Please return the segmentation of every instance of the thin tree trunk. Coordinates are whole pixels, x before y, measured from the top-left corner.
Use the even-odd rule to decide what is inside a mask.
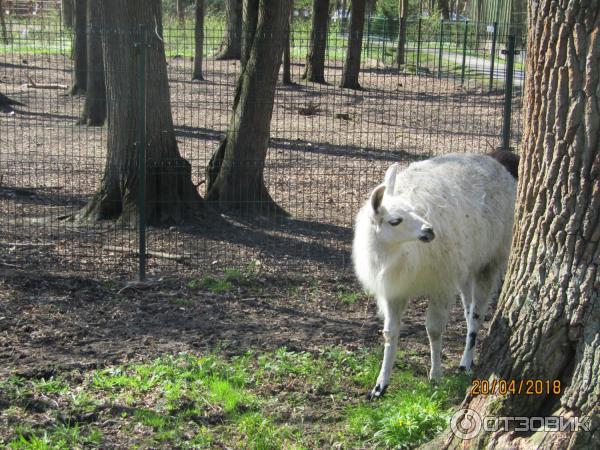
[[[285,35],[284,40],[285,38],[283,61],[283,72],[282,83],[285,85],[293,85],[291,74],[291,57],[290,50],[291,26],[293,6],[293,0],[289,0],[291,1],[290,13],[289,18],[286,24],[284,35]]]
[[[5,19],[4,8],[2,0],[0,0],[0,25],[2,29],[2,34],[4,42],[7,46],[9,44],[9,40],[7,30]]]
[[[63,23],[66,28],[72,28],[74,11],[73,6],[73,0],[62,0],[62,17]]]
[[[86,98],[82,115],[78,123],[90,126],[102,126],[106,119],[106,91],[101,36],[102,27],[100,6],[98,0],[87,0],[87,18],[88,30],[86,39],[87,45],[87,83]]]
[[[443,19],[445,20],[449,20],[450,16],[449,5],[448,0],[438,0],[439,9]]]
[[[87,86],[87,49],[86,10],[87,0],[73,0],[74,16],[73,48],[72,53],[74,64],[74,68],[72,76],[72,86],[70,91],[72,95],[80,95],[85,94]]]
[[[238,82],[233,114],[225,139],[214,154],[207,169],[207,189],[206,200],[214,202],[222,208],[246,211],[265,215],[284,214],[283,210],[273,201],[265,186],[263,176],[269,138],[275,91],[285,41],[281,37],[285,30],[285,23],[289,20],[290,0],[284,0],[267,5],[267,0],[244,0],[244,43],[242,57],[242,70]]]
[[[195,23],[195,48],[193,80],[204,80],[203,73],[203,55],[204,33],[204,0],[196,0]]]
[[[365,0],[353,0],[351,7],[351,19],[346,57],[343,70],[341,88],[360,89],[359,76],[361,60],[362,42],[365,17]]]
[[[329,15],[329,0],[313,0],[313,6],[312,25],[309,52],[307,56],[305,71],[302,78],[312,82],[321,83],[325,83],[325,61]]]
[[[176,0],[176,13],[179,23],[182,24],[185,22],[185,9],[183,4],[183,0]]]
[[[149,224],[162,224],[179,223],[197,218],[201,212],[203,203],[191,179],[191,165],[179,155],[173,127],[165,56],[163,43],[153,31],[162,18],[160,0],[104,0],[101,4],[104,25],[103,43],[108,105],[108,118],[107,159],[103,177],[99,189],[88,204],[74,216],[76,220],[117,220],[128,223],[136,223],[138,214],[139,176],[138,155],[139,151],[138,130],[140,123],[138,85],[139,81],[138,54],[142,37],[138,29],[139,24],[146,25],[149,44],[145,49],[147,71],[145,75],[147,98],[145,107],[146,113],[147,168],[146,181],[146,219]]]
[[[242,42],[242,0],[225,0],[226,14],[226,28],[222,43],[221,44],[219,53],[214,58],[220,60],[236,59],[240,58]]]
[[[480,367],[474,377],[484,380],[516,380],[517,390],[520,381],[541,380],[540,395],[526,395],[525,391],[511,395],[467,396],[462,405],[485,417],[579,417],[589,429],[550,431],[544,427],[524,433],[500,429],[494,432],[482,432],[470,441],[462,441],[449,433],[432,444],[433,448],[462,448],[490,448],[591,449],[600,447],[600,274],[598,270],[600,247],[600,4],[578,1],[559,5],[550,0],[529,3],[528,67],[526,85],[523,140],[512,251],[503,291],[487,337],[483,343]]]
[[[398,68],[399,68],[405,64],[405,55],[406,39],[407,27],[408,5],[408,0],[399,0],[399,22],[398,43],[397,47],[396,60]]]

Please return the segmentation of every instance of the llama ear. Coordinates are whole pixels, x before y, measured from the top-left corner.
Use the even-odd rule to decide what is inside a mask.
[[[394,163],[387,169],[384,180],[385,192],[389,194],[393,194],[396,179],[398,168],[398,164]]]
[[[371,195],[371,205],[375,213],[377,213],[379,208],[381,205],[385,189],[386,189],[385,185],[381,185],[374,189],[374,190]]]

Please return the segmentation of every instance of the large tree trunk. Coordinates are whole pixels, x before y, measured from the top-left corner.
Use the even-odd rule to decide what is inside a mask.
[[[87,19],[88,31],[86,39],[87,45],[87,83],[86,98],[83,112],[81,117],[79,123],[90,126],[102,126],[106,119],[106,91],[101,37],[102,27],[100,4],[97,0],[87,0]]]
[[[212,157],[207,172],[207,190],[206,199],[216,203],[222,208],[253,212],[266,215],[283,213],[282,209],[275,204],[265,186],[263,176],[269,138],[276,84],[282,56],[284,42],[282,38],[289,16],[290,0],[271,2],[264,0],[244,0],[244,45],[242,55],[242,71],[237,85],[234,109],[226,137]]]
[[[138,129],[140,125],[138,79],[138,50],[142,37],[137,24],[146,25],[149,43],[146,47],[146,116],[147,165],[146,188],[146,219],[149,224],[179,223],[196,218],[202,205],[201,199],[191,180],[191,165],[180,156],[174,134],[163,42],[154,32],[157,23],[161,21],[160,0],[104,0],[101,4],[104,25],[103,42],[108,108],[107,160],[102,181],[98,191],[91,200],[74,218],[81,220],[117,220],[136,223],[138,213],[139,174],[138,155]]]
[[[399,22],[398,41],[396,57],[396,61],[398,68],[399,68],[405,64],[405,53],[406,41],[407,27],[408,5],[408,0],[399,0]]]
[[[308,52],[305,70],[303,78],[312,82],[325,83],[325,77],[324,73],[329,15],[329,0],[313,0],[313,4],[312,9],[313,13],[312,18],[312,25],[309,52]]]
[[[68,28],[72,28],[74,11],[73,10],[73,0],[62,0],[62,6],[61,10],[62,14],[62,19],[64,26]]]
[[[509,395],[467,396],[463,404],[483,417],[537,416],[588,417],[590,430],[552,432],[541,429],[527,433],[507,432],[481,433],[470,441],[462,442],[450,434],[446,436],[445,448],[502,448],[585,449],[600,448],[600,242],[600,5],[596,2],[571,1],[560,5],[550,0],[529,3],[528,64],[524,118],[525,122],[512,251],[503,291],[488,336],[482,345],[481,367],[475,374],[477,379],[516,380],[517,390],[520,380],[543,380],[543,395]],[[555,380],[560,382],[560,392],[546,393],[547,380],[552,391],[556,387]]]
[[[242,0],[225,0],[226,14],[226,28],[220,48],[219,52],[214,58],[222,60],[231,59],[239,59],[241,51],[242,27]]]
[[[87,0],[73,0],[74,14],[73,13],[74,22],[74,26],[72,50],[72,55],[74,63],[74,68],[72,78],[71,95],[78,95],[85,94],[87,85],[87,40],[86,12]]]
[[[204,80],[203,75],[203,55],[204,33],[204,0],[196,0],[195,23],[195,44],[194,69],[192,79],[195,80]]]
[[[353,0],[351,8],[351,19],[346,57],[343,70],[341,87],[355,89],[360,89],[359,76],[361,59],[362,43],[365,14],[365,0]]]

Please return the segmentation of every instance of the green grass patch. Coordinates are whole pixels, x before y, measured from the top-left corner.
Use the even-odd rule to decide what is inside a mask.
[[[432,385],[424,377],[413,375],[422,372],[410,366],[412,359],[398,356],[409,363],[397,365],[388,393],[381,401],[367,402],[363,396],[375,381],[380,363],[380,354],[367,351],[349,351],[340,347],[331,347],[318,354],[291,351],[285,348],[270,352],[253,351],[240,356],[222,357],[217,352],[203,355],[182,354],[162,357],[146,363],[112,366],[83,373],[66,373],[51,379],[26,379],[15,377],[0,383],[0,395],[9,403],[0,413],[3,422],[10,424],[9,430],[0,431],[0,446],[23,449],[101,448],[117,444],[126,447],[167,447],[196,448],[224,447],[244,449],[321,448],[340,443],[346,448],[396,448],[411,447],[431,438],[446,425],[455,405],[462,399],[468,379],[450,375],[437,385]]]

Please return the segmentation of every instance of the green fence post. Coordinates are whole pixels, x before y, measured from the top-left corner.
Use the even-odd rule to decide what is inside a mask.
[[[417,56],[416,65],[416,71],[418,74],[418,70],[420,65],[420,59],[421,41],[422,23],[422,19],[420,16],[418,20],[417,42],[417,53],[416,58]]]
[[[139,31],[139,42],[135,44],[138,48],[138,113],[139,117],[138,130],[138,167],[139,171],[138,214],[138,269],[139,281],[144,281],[146,277],[146,215],[145,211],[146,201],[146,101],[146,52],[148,44],[148,32],[146,26],[140,24]]]
[[[495,64],[496,45],[497,35],[498,23],[494,21],[493,26],[493,32],[491,50],[490,74],[489,79],[489,91],[491,92],[493,89],[494,72]]]
[[[511,124],[512,104],[513,82],[514,59],[515,53],[515,36],[513,35],[508,36],[507,47],[508,48],[501,53],[506,54],[505,92],[503,118],[502,141],[501,149],[505,150],[510,150]]]
[[[440,41],[438,67],[438,78],[441,78],[442,65],[443,45],[443,40],[444,38],[443,33],[443,29],[444,21],[445,20],[441,19],[440,24]]]
[[[461,85],[464,84],[465,73],[466,59],[467,46],[468,32],[468,28],[469,20],[465,21],[464,31],[463,48],[462,62],[461,75]]]

